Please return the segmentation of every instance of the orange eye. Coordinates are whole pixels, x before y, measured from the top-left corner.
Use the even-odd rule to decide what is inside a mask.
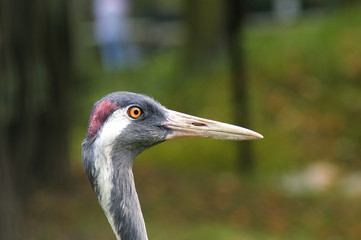
[[[142,112],[142,110],[138,107],[130,107],[127,112],[128,116],[134,119],[135,119],[141,116]]]

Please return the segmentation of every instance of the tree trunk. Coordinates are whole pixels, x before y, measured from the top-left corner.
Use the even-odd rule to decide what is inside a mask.
[[[0,11],[0,30],[2,38],[0,44],[0,75],[1,79],[0,96],[0,126],[1,136],[0,143],[1,147],[0,176],[2,191],[0,195],[0,239],[7,240],[19,237],[14,234],[21,231],[18,220],[26,204],[29,194],[36,188],[47,186],[59,188],[67,178],[68,172],[68,137],[71,107],[71,83],[73,76],[68,17],[68,1],[55,0],[51,1],[38,1],[18,0],[8,1],[2,0]]]
[[[239,0],[214,1],[200,0],[187,0],[185,3],[185,19],[187,27],[187,33],[186,62],[187,70],[194,70],[198,71],[218,59],[225,43],[229,58],[231,85],[231,90],[233,98],[235,118],[236,124],[250,128],[249,114],[248,105],[249,107],[248,88],[243,59],[244,58],[242,49],[239,44],[242,39],[242,26],[245,13],[245,1]],[[249,140],[244,142],[236,143],[239,149],[238,156],[240,168],[243,173],[251,173],[254,167],[254,163],[252,155],[252,144]]]
[[[227,0],[227,5],[226,36],[227,46],[229,54],[231,79],[231,86],[233,98],[235,118],[236,124],[250,128],[249,112],[248,105],[249,107],[248,84],[245,71],[243,50],[241,46],[239,45],[242,40],[242,27],[245,14],[245,5],[244,1],[236,0]],[[246,141],[237,143],[239,151],[238,152],[239,164],[241,172],[249,174],[253,171],[254,166],[254,162],[252,154],[252,141]]]
[[[222,0],[214,0],[210,1],[206,0],[187,0],[185,3],[185,20],[187,28],[185,56],[187,69],[189,71],[195,70],[196,71],[218,59],[217,56],[222,51],[223,37],[223,12],[224,12]]]

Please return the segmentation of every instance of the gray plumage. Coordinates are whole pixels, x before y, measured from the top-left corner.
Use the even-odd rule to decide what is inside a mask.
[[[168,139],[184,137],[201,137],[236,140],[242,140],[262,138],[260,134],[247,129],[206,119],[199,118],[169,110],[151,98],[144,95],[126,92],[115,92],[104,97],[95,103],[92,109],[88,125],[87,136],[82,144],[82,159],[85,172],[103,210],[118,240],[148,240],[144,221],[135,186],[132,168],[134,160],[138,154],[154,145],[162,142]]]

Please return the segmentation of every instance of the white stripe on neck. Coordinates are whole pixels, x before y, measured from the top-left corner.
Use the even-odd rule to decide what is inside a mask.
[[[122,130],[126,128],[129,124],[131,120],[129,118],[126,113],[126,109],[119,109],[111,114],[100,130],[99,135],[97,139],[94,144],[95,170],[97,171],[97,175],[93,173],[93,176],[97,176],[96,179],[99,191],[98,196],[98,200],[103,209],[114,232],[117,236],[117,240],[121,240],[117,233],[110,211],[111,191],[113,187],[112,177],[114,173],[114,170],[111,158],[111,153],[112,147],[116,138],[121,134]]]

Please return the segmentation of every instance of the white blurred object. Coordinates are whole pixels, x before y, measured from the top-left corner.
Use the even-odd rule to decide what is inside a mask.
[[[94,0],[94,5],[95,27],[95,32],[98,42],[102,44],[105,43],[117,41],[124,41],[128,33],[127,24],[127,16],[129,8],[128,5],[127,0]]]
[[[330,163],[324,162],[318,162],[310,165],[304,170],[284,176],[282,179],[282,184],[285,191],[293,195],[299,195],[324,192],[332,187],[336,181],[339,174],[339,170],[338,167]]]
[[[93,10],[95,18],[94,29],[95,36],[100,48],[103,66],[108,70],[115,70],[120,67],[134,65],[138,60],[138,52],[136,47],[131,44],[129,40],[130,36],[130,24],[128,19],[129,11],[130,11],[129,0],[94,0]]]

